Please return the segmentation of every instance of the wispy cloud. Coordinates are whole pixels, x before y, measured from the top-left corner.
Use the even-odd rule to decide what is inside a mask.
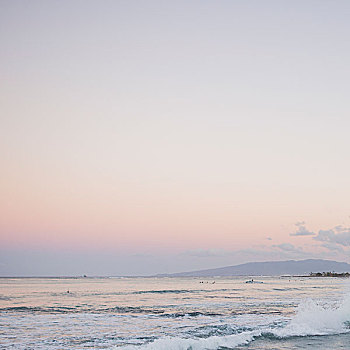
[[[313,239],[317,241],[330,243],[341,246],[348,247],[350,246],[350,228],[347,228],[340,225],[341,226],[336,226],[335,228],[328,230],[321,230],[319,231],[317,236],[313,238]]]
[[[181,255],[185,255],[188,256],[205,258],[210,257],[222,257],[231,255],[235,254],[235,251],[231,251],[220,249],[196,249],[192,250],[188,250],[181,253]]]
[[[281,260],[294,259],[317,258],[327,258],[348,259],[348,253],[350,249],[350,228],[346,227],[340,225],[328,230],[319,230],[318,233],[313,232],[308,229],[306,223],[303,221],[295,224],[297,230],[289,235],[292,236],[313,236],[314,245],[309,243],[301,246],[297,246],[287,241],[281,242],[277,244],[271,244],[272,238],[267,235],[266,239],[270,243],[266,245],[257,245],[249,248],[233,250],[225,249],[197,249],[185,251],[180,254],[185,258],[196,261],[205,262],[212,264],[214,261],[218,264],[226,265],[254,261]]]
[[[305,225],[305,223],[303,220],[302,222],[298,222],[294,225],[297,226],[297,231],[290,233],[290,236],[308,236],[315,235],[317,234],[313,232],[308,230]]]
[[[323,247],[329,250],[330,251],[342,253],[345,253],[345,251],[343,247],[338,244],[331,242],[324,242],[320,245]]]
[[[305,252],[301,249],[303,248],[297,248],[293,245],[289,243],[280,243],[282,244],[274,245],[271,247],[277,248],[283,251],[296,253],[301,254],[299,253],[305,254]]]
[[[270,260],[296,258],[313,257],[313,253],[305,251],[301,247],[296,247],[289,243],[281,243],[281,244],[236,250],[232,250],[202,249],[190,250],[182,252],[180,255],[189,257],[206,258],[227,258],[240,261]]]

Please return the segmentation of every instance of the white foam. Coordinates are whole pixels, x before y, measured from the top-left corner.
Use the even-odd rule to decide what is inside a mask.
[[[347,324],[350,320],[350,292],[347,296],[341,303],[331,305],[315,301],[310,299],[300,304],[295,315],[285,327],[277,328],[263,328],[254,331],[244,332],[238,334],[226,336],[213,336],[208,338],[196,339],[188,339],[173,337],[162,338],[150,343],[139,346],[132,345],[123,347],[117,349],[131,350],[215,350],[221,347],[228,347],[233,348],[237,346],[247,344],[263,334],[271,334],[276,337],[281,338],[287,338],[293,336],[328,335],[345,333],[350,331]]]
[[[163,338],[147,344],[140,346],[134,346],[134,345],[116,348],[114,349],[133,350],[200,350],[204,350],[202,349],[211,350],[217,349],[220,347],[235,347],[239,345],[243,345],[248,343],[252,341],[254,337],[261,335],[261,332],[255,331],[245,332],[238,334],[226,336],[213,336],[208,338],[202,339],[186,339],[175,337],[171,337]]]
[[[346,322],[350,321],[350,294],[338,305],[329,305],[312,300],[308,300],[300,304],[295,315],[287,326],[283,328],[273,330],[272,332],[275,336],[282,337],[297,336],[318,335],[337,334],[349,331],[347,327]]]

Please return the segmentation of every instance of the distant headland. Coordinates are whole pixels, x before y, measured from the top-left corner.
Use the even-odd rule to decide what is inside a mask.
[[[314,275],[313,271],[333,271],[331,272],[326,272],[324,277],[346,277],[350,270],[350,264],[344,262],[340,262],[329,260],[317,259],[298,260],[259,262],[253,262],[237,265],[211,269],[193,271],[168,274],[157,275],[157,277],[199,277],[222,276],[281,276],[286,275],[291,276],[323,277],[323,272],[317,272]]]

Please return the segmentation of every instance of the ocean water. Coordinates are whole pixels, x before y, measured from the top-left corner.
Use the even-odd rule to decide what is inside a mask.
[[[252,349],[266,350],[287,349],[350,349],[350,296],[349,279],[315,278],[257,277],[256,281],[264,283],[245,283],[247,278],[90,278],[67,279],[63,278],[6,278],[0,279],[0,349],[88,349],[153,350]]]

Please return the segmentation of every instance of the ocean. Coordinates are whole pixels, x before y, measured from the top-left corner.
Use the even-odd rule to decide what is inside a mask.
[[[335,278],[255,277],[253,283],[246,283],[248,278],[243,277],[219,278],[199,278],[0,278],[0,349],[45,349],[49,350],[68,349],[167,350],[252,349],[261,350],[292,349],[350,349],[350,284],[348,279]]]

